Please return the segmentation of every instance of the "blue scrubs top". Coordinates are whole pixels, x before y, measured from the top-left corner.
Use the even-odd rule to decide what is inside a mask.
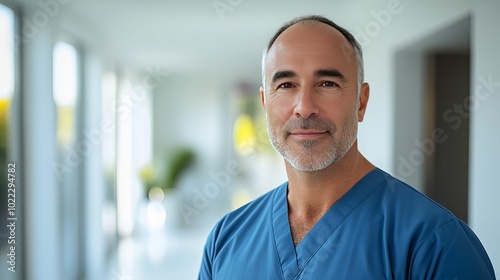
[[[437,279],[495,279],[492,265],[481,243],[469,227],[444,208],[419,192],[379,169],[373,169],[329,209],[298,245],[294,247],[289,226],[286,183],[271,191],[252,202],[228,214],[218,222],[210,234],[205,247],[199,278],[203,280],[214,279],[234,280],[239,279]]]

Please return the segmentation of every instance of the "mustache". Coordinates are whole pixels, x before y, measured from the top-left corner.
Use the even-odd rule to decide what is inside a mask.
[[[332,122],[328,121],[317,118],[299,118],[297,119],[293,119],[286,122],[283,128],[284,133],[289,133],[294,130],[323,130],[328,131],[331,133],[336,131],[336,125]]]

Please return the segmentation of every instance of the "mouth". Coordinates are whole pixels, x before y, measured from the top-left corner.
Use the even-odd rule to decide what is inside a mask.
[[[327,135],[328,131],[308,130],[297,130],[290,132],[288,135],[295,139],[300,140],[315,140],[323,137]]]

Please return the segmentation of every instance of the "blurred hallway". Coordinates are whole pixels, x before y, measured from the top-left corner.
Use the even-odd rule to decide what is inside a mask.
[[[496,270],[500,272],[500,220],[495,216],[500,210],[500,185],[495,175],[500,168],[500,110],[500,1],[432,0],[314,1],[310,2],[222,0],[165,1],[71,0],[0,0],[0,264],[0,279],[10,280],[151,279],[196,279],[206,238],[211,228],[223,215],[274,188],[286,180],[283,163],[268,141],[265,118],[260,102],[261,68],[262,51],[275,30],[289,19],[306,14],[320,14],[330,18],[353,33],[363,47],[365,77],[371,90],[367,113],[358,130],[359,149],[371,162],[444,204],[452,205],[480,238]],[[464,58],[462,75],[469,76],[468,82],[444,76],[437,59],[451,56]],[[462,171],[460,194],[437,186],[453,176],[458,167]],[[448,161],[455,161],[457,168],[446,168]],[[453,87],[465,87],[459,97]],[[459,132],[462,138],[452,138]]]
[[[200,248],[203,248],[208,231],[205,229],[190,229],[188,230],[178,230],[167,232],[163,231],[157,232],[146,237],[133,238],[129,237],[122,240],[118,246],[116,254],[113,258],[105,279],[114,279],[118,280],[133,279],[197,279],[199,265],[202,255]]]

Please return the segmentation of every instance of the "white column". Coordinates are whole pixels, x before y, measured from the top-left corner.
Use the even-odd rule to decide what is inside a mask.
[[[59,280],[61,276],[60,260],[61,250],[60,246],[59,193],[56,176],[53,166],[56,160],[56,128],[55,107],[52,95],[52,65],[53,39],[49,18],[47,23],[43,24],[43,17],[37,18],[32,16],[39,10],[34,9],[27,12],[23,18],[32,21],[33,26],[24,25],[27,41],[23,45],[23,93],[24,157],[22,162],[24,173],[25,214],[23,218],[25,223],[25,239],[26,259],[25,268],[28,280]]]
[[[105,252],[106,246],[102,226],[102,212],[106,190],[103,181],[104,176],[103,172],[102,155],[101,151],[103,138],[105,133],[109,133],[107,126],[103,124],[101,112],[101,89],[102,67],[98,57],[86,52],[84,62],[83,112],[83,135],[81,135],[81,141],[89,142],[92,149],[91,153],[85,159],[83,172],[84,202],[83,204],[85,216],[84,239],[85,269],[86,279],[99,279],[105,269],[106,262],[105,257]]]

